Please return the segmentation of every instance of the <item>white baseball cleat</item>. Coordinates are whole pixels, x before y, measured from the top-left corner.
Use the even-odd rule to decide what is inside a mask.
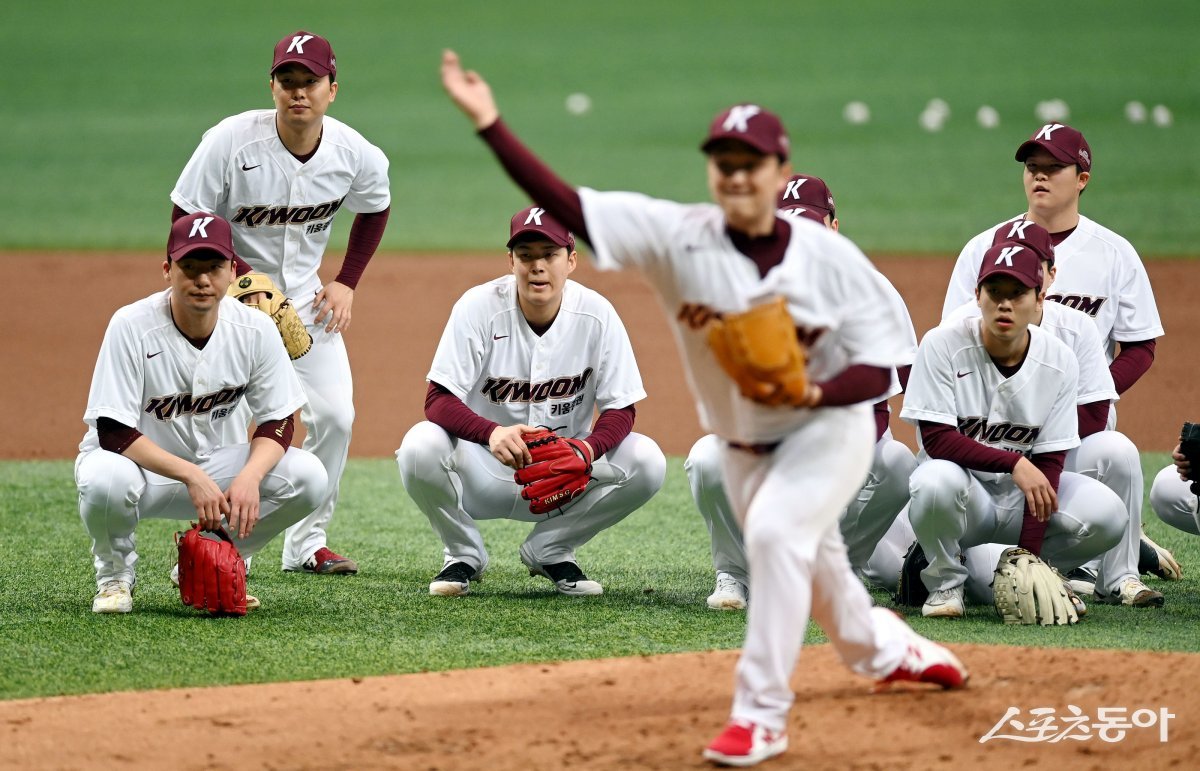
[[[923,617],[940,618],[962,618],[965,614],[964,599],[964,586],[960,585],[951,589],[931,591],[922,608]]]
[[[120,580],[110,580],[101,585],[93,600],[92,611],[96,613],[129,613],[132,609],[132,591],[130,583]]]
[[[714,610],[742,610],[746,608],[748,603],[748,591],[744,583],[731,575],[720,571],[717,575],[715,590],[706,600],[707,607]]]
[[[749,767],[782,753],[788,748],[788,741],[786,733],[775,733],[753,722],[741,720],[731,720],[724,729],[703,751],[704,758],[722,765],[741,767]]]

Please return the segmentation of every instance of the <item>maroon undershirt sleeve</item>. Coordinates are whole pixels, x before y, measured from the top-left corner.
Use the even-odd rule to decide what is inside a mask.
[[[472,410],[460,399],[440,384],[430,381],[428,385],[425,406],[425,414],[428,419],[452,435],[468,441],[487,446],[492,432],[501,425],[479,415]]]
[[[579,238],[590,243],[578,193],[559,177],[535,155],[507,128],[502,119],[498,118],[493,124],[477,133],[488,144],[510,177],[534,202],[543,207],[555,218]]]
[[[910,364],[896,368],[897,376],[902,389],[906,392],[912,368]]]
[[[615,447],[628,436],[632,429],[636,418],[636,411],[635,406],[631,404],[623,408],[606,410],[602,411],[595,422],[590,435],[585,438],[594,451],[595,458],[599,458]]]
[[[821,406],[843,406],[858,403],[877,396],[886,391],[890,382],[891,369],[862,364],[851,366],[829,380],[817,384],[822,390]]]
[[[235,276],[241,276],[252,271],[254,269],[239,256],[235,255],[234,260]],[[173,204],[171,219],[172,223],[184,216],[186,216],[190,213],[181,208],[177,205]]]
[[[136,429],[113,419],[105,417],[98,417],[96,423],[99,443],[101,448],[112,453],[122,454],[142,433]]]
[[[1022,520],[1022,525],[1018,545],[1039,556],[1049,521],[1039,521],[1035,518],[1026,504]],[[1030,461],[1043,473],[1054,490],[1058,492],[1061,475],[1065,461],[1066,451],[1036,454],[1030,457]]]
[[[282,419],[264,422],[257,427],[253,435],[255,438],[262,437],[276,441],[286,451],[292,443],[295,425],[294,415],[290,415]]]
[[[1156,345],[1155,339],[1141,341],[1119,342],[1120,350],[1110,365],[1110,372],[1113,378],[1117,394],[1122,394],[1131,387],[1148,371],[1154,360]]]
[[[995,473],[1011,473],[1016,464],[1022,456],[1020,453],[989,447],[961,434],[953,427],[949,425],[925,421],[919,421],[919,427],[923,447],[929,457],[953,462],[967,469]]]
[[[1078,434],[1081,439],[1106,429],[1111,403],[1106,400],[1081,405],[1077,406],[1078,426]]]
[[[381,240],[390,214],[390,206],[379,212],[357,214],[348,236],[347,250],[341,269],[334,280],[352,289],[356,288],[369,261],[376,251]]]
[[[876,426],[876,443],[882,438],[889,426],[890,418],[890,409],[887,400],[883,400],[874,404],[874,415]]]

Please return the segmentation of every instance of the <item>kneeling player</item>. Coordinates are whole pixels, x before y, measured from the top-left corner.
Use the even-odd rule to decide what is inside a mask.
[[[121,309],[112,317],[100,350],[84,418],[89,427],[75,465],[81,516],[91,538],[98,590],[92,605],[96,613],[130,613],[137,560],[134,531],[141,518],[197,519],[205,530],[225,529],[243,557],[249,557],[280,532],[314,510],[326,492],[329,477],[314,455],[290,446],[295,413],[306,401],[273,322],[265,315],[226,296],[235,256],[228,222],[203,212],[180,217],[172,226],[163,272],[170,288]],[[226,426],[243,398],[259,428],[250,443],[230,443],[223,437],[245,435],[247,428]]]
[[[424,421],[410,429],[396,453],[403,485],[444,543],[444,564],[429,586],[430,595],[465,595],[488,566],[489,558],[475,520],[504,518],[538,523],[520,548],[520,558],[532,574],[550,578],[558,592],[569,595],[598,595],[604,590],[599,582],[587,578],[578,565],[575,550],[646,503],[662,486],[666,468],[664,455],[652,439],[632,432],[636,402],[646,397],[628,336],[612,305],[598,293],[568,279],[578,261],[573,235],[536,205],[517,213],[511,220],[508,259],[510,274],[469,290],[454,307],[429,371]],[[522,435],[547,426],[563,437],[579,438],[593,477],[581,496],[546,514],[534,514],[513,476],[533,459]],[[601,412],[592,426],[593,411]]]
[[[1041,556],[1062,571],[1068,571],[1113,547],[1120,538],[1128,516],[1120,497],[1094,479],[1062,470],[1066,453],[1080,444],[1077,419],[1078,365],[1070,348],[1032,323],[1043,308],[1042,268],[1038,253],[1026,246],[1001,244],[985,252],[975,293],[983,316],[932,329],[920,343],[901,416],[918,426],[922,462],[911,478],[909,519],[929,563],[921,577],[930,594],[922,609],[926,617],[961,617],[964,613],[964,584],[969,570],[957,559],[961,551],[984,542],[1015,544]]]

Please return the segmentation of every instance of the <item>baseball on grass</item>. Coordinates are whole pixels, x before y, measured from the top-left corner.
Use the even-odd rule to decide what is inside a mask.
[[[1125,113],[1127,120],[1131,123],[1137,124],[1144,123],[1147,118],[1147,111],[1145,105],[1139,101],[1129,101],[1125,107]]]
[[[1070,111],[1068,105],[1061,99],[1039,101],[1035,107],[1035,115],[1040,120],[1048,122],[1066,121],[1070,116]]]
[[[591,107],[591,99],[587,94],[578,92],[568,95],[565,101],[566,110],[573,115],[582,115],[588,112]]]
[[[990,129],[997,127],[1000,122],[1000,117],[998,111],[994,108],[985,104],[979,108],[976,114],[977,123],[983,128]]]
[[[1170,126],[1173,122],[1173,116],[1171,110],[1164,105],[1158,104],[1152,110],[1152,119],[1155,125],[1161,127],[1165,127]]]
[[[870,109],[866,103],[859,101],[851,101],[844,106],[843,113],[843,117],[846,122],[855,125],[860,125],[869,122],[870,118]]]

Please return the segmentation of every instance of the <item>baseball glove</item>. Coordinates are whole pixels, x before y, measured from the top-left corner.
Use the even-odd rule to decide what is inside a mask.
[[[1048,565],[1032,553],[1020,547],[1010,547],[1003,552],[996,567],[993,587],[995,608],[1006,624],[1041,625],[1066,625],[1078,623],[1079,615],[1067,592],[1062,578]]]
[[[1180,442],[1180,453],[1187,459],[1190,464],[1189,478],[1192,482],[1189,489],[1193,494],[1200,495],[1200,424],[1185,422],[1181,431]]]
[[[905,555],[896,592],[893,596],[893,601],[900,606],[921,608],[928,598],[929,592],[922,580],[921,573],[929,564],[919,543],[915,540],[910,546]]]
[[[245,563],[229,536],[222,530],[212,533],[204,532],[195,524],[185,533],[176,533],[175,538],[178,549],[179,585],[181,600],[186,605],[218,615],[245,616],[247,611],[246,574]]]
[[[313,340],[290,300],[274,284],[267,274],[252,272],[242,276],[230,284],[227,294],[266,313],[276,324],[286,349],[291,359],[295,360],[306,354],[311,348]],[[262,293],[256,304],[242,299],[255,293]]]
[[[742,313],[726,314],[711,321],[707,333],[707,341],[721,367],[737,384],[742,395],[751,400],[771,406],[786,404],[802,405],[807,388],[806,356],[782,297],[757,305]]]
[[[551,430],[545,429],[529,433],[523,433],[522,438],[532,455],[532,462],[514,473],[516,483],[523,486],[521,497],[528,501],[531,513],[541,515],[560,508],[584,493],[591,479],[592,465],[588,449],[581,440],[561,437]]]

